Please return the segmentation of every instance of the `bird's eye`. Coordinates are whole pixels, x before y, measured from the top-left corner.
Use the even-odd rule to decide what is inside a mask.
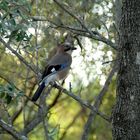
[[[67,46],[67,48],[71,46],[67,45],[65,45],[66,48]]]

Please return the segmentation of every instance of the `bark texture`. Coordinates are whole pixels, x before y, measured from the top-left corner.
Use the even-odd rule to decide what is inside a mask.
[[[116,104],[113,110],[112,115],[113,135],[113,139],[116,140],[140,140],[140,0],[123,0],[122,3],[123,4],[122,11],[122,16],[120,22],[120,31],[119,50],[118,54],[119,62],[119,69],[117,83],[117,91]]]

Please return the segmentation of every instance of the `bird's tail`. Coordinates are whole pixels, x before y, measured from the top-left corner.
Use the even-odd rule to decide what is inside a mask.
[[[43,83],[45,82],[41,83],[35,93],[32,98],[32,101],[37,101],[37,100],[41,94],[43,90],[45,87],[45,83]]]

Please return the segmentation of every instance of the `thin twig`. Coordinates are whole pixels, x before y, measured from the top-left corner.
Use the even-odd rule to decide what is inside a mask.
[[[115,60],[106,61],[102,63],[102,65],[110,63],[117,61],[119,60],[117,59],[113,59]]]
[[[41,108],[41,106],[37,103],[32,101],[32,99],[26,95],[24,95],[26,98],[38,107]]]
[[[72,17],[77,20],[82,27],[87,31],[90,32],[89,29],[84,25],[86,24],[82,24],[84,23],[76,16],[66,8],[63,6],[62,5],[61,3],[60,3],[56,0],[53,1],[62,9]]]
[[[78,35],[91,38],[102,42],[110,46],[114,49],[117,50],[117,47],[115,43],[114,43],[110,40],[102,36],[99,32],[95,31],[91,31],[89,32],[91,33],[87,32],[87,30],[79,28],[77,28],[69,26],[63,25],[61,23],[61,25],[54,22],[50,20],[45,18],[46,17],[37,17],[35,16],[30,18],[34,19],[32,20],[39,21],[47,21],[52,24],[56,26],[57,27],[52,27],[55,28],[63,28],[69,30],[75,34]]]
[[[51,104],[49,104],[48,109],[49,110],[56,104],[59,98],[62,94],[61,95],[61,90],[58,90],[58,92],[56,96]],[[63,80],[61,84],[63,86],[65,82],[65,80]]]
[[[38,113],[41,119],[42,119],[42,123],[44,128],[46,139],[47,140],[51,140],[49,133],[48,123],[48,119],[46,119],[46,117],[48,113],[49,112],[47,103],[46,102],[46,96],[47,98],[50,93],[52,89],[52,85],[51,87],[48,87],[47,92],[48,93],[42,94],[41,94],[39,103],[41,107],[41,108],[38,109]]]
[[[28,140],[28,138],[24,135],[21,134],[17,131],[10,125],[6,123],[6,122],[1,119],[0,120],[0,127],[1,127],[8,133],[14,137],[15,139],[20,140]]]
[[[38,74],[38,71],[37,71],[35,66],[33,66],[26,61],[19,53],[16,53],[18,52],[14,50],[9,44],[10,43],[6,43],[2,38],[3,37],[0,37],[0,41],[4,46],[5,47],[10,50],[13,54],[17,56],[21,62],[22,62],[28,67],[36,74]]]
[[[79,38],[77,37],[79,36],[74,36],[74,37],[77,41],[77,42],[80,47],[80,48],[82,52],[83,47],[84,48]]]
[[[2,104],[5,111],[8,119],[8,123],[11,125],[12,125],[12,121],[11,116],[8,111],[7,108],[7,107],[4,103]]]
[[[104,37],[99,33],[97,34],[95,35],[93,31],[89,30],[84,23],[85,22],[83,22],[75,15],[66,8],[63,6],[61,6],[63,5],[56,0],[53,0],[57,5],[72,17],[77,20],[80,25],[86,30],[89,35],[89,36],[94,37],[97,35],[99,36],[97,37],[99,37],[105,42],[107,42],[105,43],[111,42],[112,45],[110,46],[112,47],[116,50],[117,50],[116,46],[114,46],[112,42]]]
[[[21,113],[23,108],[20,106],[20,108],[13,114],[12,119],[12,125],[14,122],[18,117]],[[27,104],[31,99],[29,98],[27,98],[31,96],[29,95],[32,95],[32,90],[33,92],[36,85],[35,82],[30,89],[30,91],[28,95],[26,98],[25,103],[25,107]],[[29,101],[29,99],[30,99],[30,100]],[[38,107],[38,104],[37,105]]]

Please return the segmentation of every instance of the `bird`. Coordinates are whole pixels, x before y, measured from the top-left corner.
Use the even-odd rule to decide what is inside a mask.
[[[72,46],[69,42],[64,42],[66,43],[63,43],[59,45],[58,45],[56,49],[57,49],[56,53],[48,62],[47,66],[45,68],[44,72],[43,72],[41,80],[37,89],[32,98],[33,103],[34,102],[37,101],[44,89],[46,87],[50,84],[48,83],[55,82],[60,80],[64,80],[67,76],[70,69],[70,68],[72,61],[72,57],[71,55],[73,50],[76,50],[76,48]]]

